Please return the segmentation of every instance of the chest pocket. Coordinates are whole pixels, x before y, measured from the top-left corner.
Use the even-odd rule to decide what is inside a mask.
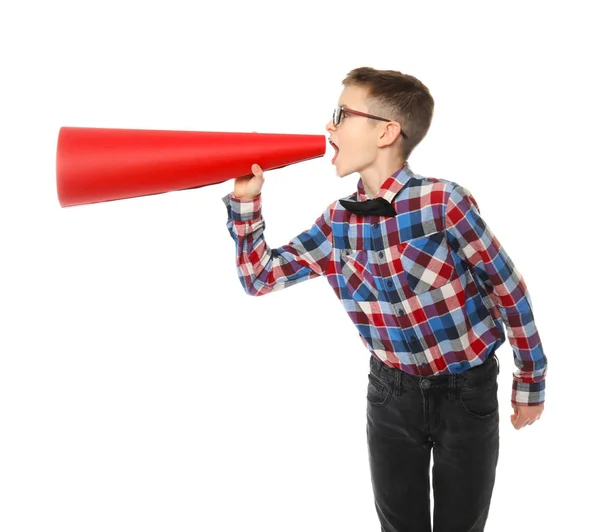
[[[378,293],[373,275],[369,269],[368,262],[368,254],[366,250],[355,251],[347,250],[342,250],[340,256],[341,272],[346,284],[346,288],[350,296],[357,301],[378,301]]]
[[[454,262],[443,230],[426,236],[410,240],[399,245],[401,263],[407,278],[407,283],[415,294],[421,294],[443,286],[453,280],[456,276]]]

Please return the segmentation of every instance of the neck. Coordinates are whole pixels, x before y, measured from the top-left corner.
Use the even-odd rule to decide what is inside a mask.
[[[381,186],[389,177],[400,169],[404,164],[405,160],[400,158],[395,158],[395,159],[379,163],[376,163],[360,172],[360,175],[367,195],[372,198],[376,196]]]

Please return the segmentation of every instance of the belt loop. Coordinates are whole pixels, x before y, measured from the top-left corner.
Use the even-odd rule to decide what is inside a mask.
[[[399,398],[402,394],[402,372],[399,368],[396,374],[396,386],[398,393]]]

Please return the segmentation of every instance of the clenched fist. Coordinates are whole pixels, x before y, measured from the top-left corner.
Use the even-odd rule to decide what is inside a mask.
[[[241,199],[252,199],[260,194],[264,181],[263,171],[258,164],[254,164],[251,166],[252,176],[239,177],[235,179],[234,190],[234,197]]]

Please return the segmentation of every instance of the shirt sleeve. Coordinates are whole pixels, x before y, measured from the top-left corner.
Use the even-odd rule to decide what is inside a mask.
[[[535,405],[545,402],[545,380],[547,368],[547,361],[534,320],[532,302],[523,278],[502,246],[480,215],[478,206],[470,191],[458,184],[450,193],[445,213],[446,231],[449,243],[456,253],[470,265],[473,272],[485,285],[492,300],[499,310],[513,351],[513,358],[518,370],[513,373],[513,386],[511,400],[513,405]]]
[[[260,296],[324,274],[329,263],[333,247],[330,214],[330,207],[317,219],[311,228],[301,233],[284,246],[274,249],[269,248],[264,236],[265,224],[261,211],[262,194],[249,200],[236,198],[231,193],[222,198],[228,210],[227,228],[235,243],[238,276],[245,291],[248,295]]]

